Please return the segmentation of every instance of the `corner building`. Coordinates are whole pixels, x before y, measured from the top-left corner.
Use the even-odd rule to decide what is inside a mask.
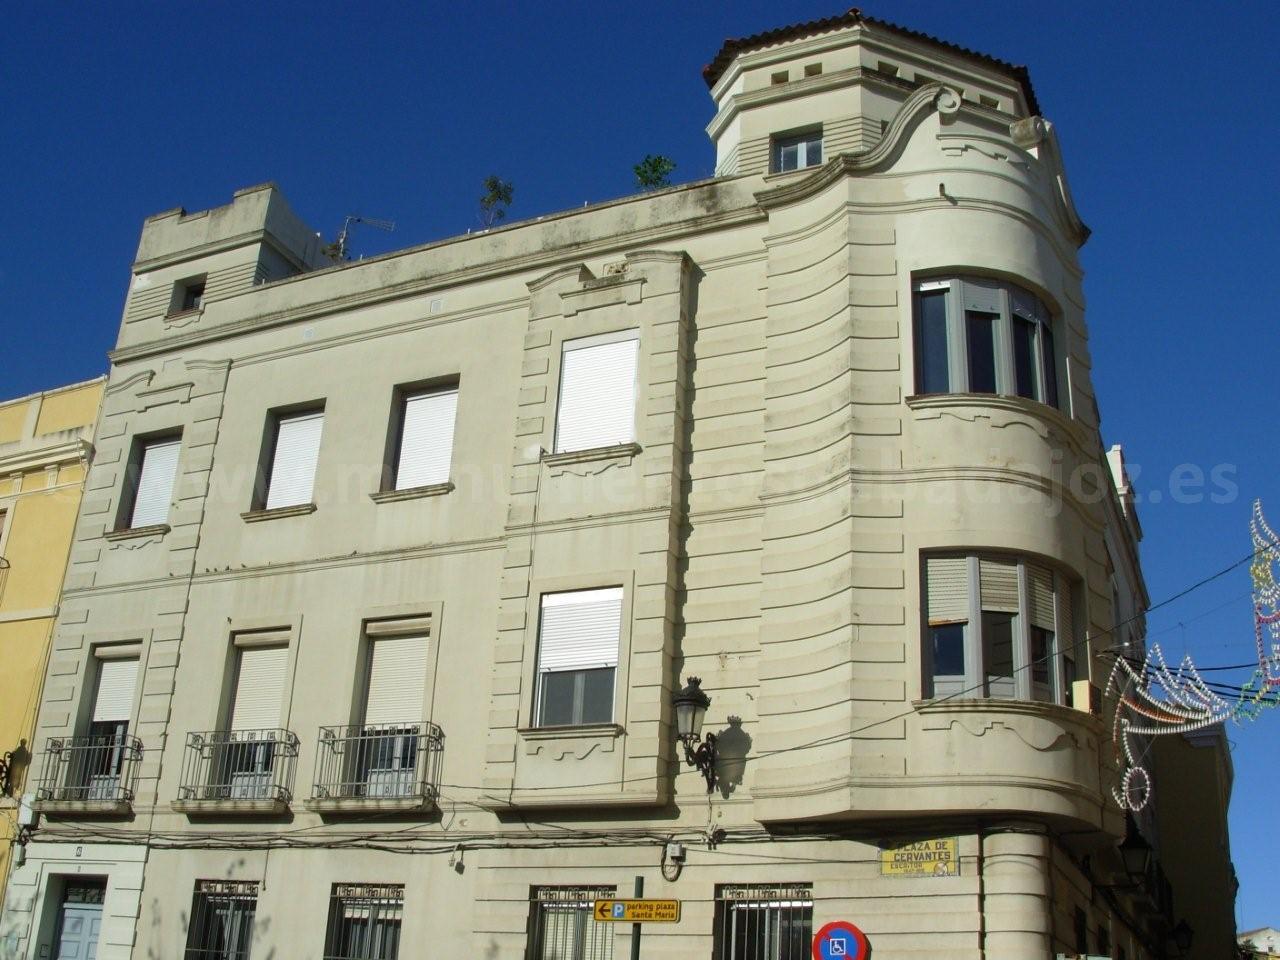
[[[1100,442],[1076,252],[1088,233],[1072,207],[1052,127],[1041,118],[1026,71],[855,12],[727,43],[709,67],[715,178],[335,267],[272,184],[241,191],[222,209],[158,214],[145,224],[107,388],[97,455],[79,522],[40,722],[38,742],[100,751],[87,770],[54,765],[33,803],[41,819],[12,885],[3,928],[23,959],[47,955],[73,906],[94,900],[102,913],[97,957],[420,957],[434,954],[596,960],[629,955],[632,925],[594,920],[594,899],[643,893],[682,901],[680,922],[644,925],[640,956],[797,960],[826,922],[848,919],[867,934],[878,960],[938,956],[1011,960],[1089,952],[1142,960],[1168,956],[1177,907],[1122,879],[1116,759],[1092,689],[1109,668],[1118,544],[1134,547]],[[684,760],[671,699],[695,675],[712,699],[703,729],[719,738],[715,790]]]

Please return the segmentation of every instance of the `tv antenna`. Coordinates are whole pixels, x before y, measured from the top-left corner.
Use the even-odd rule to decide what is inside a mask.
[[[333,245],[334,259],[341,261],[348,259],[348,242],[353,226],[357,224],[361,224],[388,232],[393,232],[396,224],[392,221],[355,215],[349,215],[345,217],[343,227]]]

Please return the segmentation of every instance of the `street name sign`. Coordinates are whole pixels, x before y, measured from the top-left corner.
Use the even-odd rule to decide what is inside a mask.
[[[619,922],[640,923],[651,922],[668,923],[679,922],[681,913],[681,900],[649,899],[596,899],[594,903],[594,919],[600,922]]]

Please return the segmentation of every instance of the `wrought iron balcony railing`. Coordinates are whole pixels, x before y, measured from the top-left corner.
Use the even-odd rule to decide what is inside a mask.
[[[142,755],[142,744],[138,738],[124,734],[49,738],[42,760],[40,775],[36,785],[37,802],[54,803],[99,803],[105,806],[133,802],[138,770]]]
[[[444,736],[440,727],[432,723],[417,722],[391,725],[356,725],[321,727],[319,734],[313,801],[367,800],[407,800],[434,801],[437,795]]]
[[[299,746],[298,738],[291,731],[280,729],[259,729],[255,730],[224,730],[188,733],[178,797],[182,802],[232,802],[247,801],[290,802]]]

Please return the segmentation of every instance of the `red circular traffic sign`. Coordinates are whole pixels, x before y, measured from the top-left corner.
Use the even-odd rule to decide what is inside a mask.
[[[842,957],[848,960],[867,960],[870,956],[870,945],[865,933],[848,921],[837,920],[825,924],[814,937],[812,947],[812,960],[835,960]]]

